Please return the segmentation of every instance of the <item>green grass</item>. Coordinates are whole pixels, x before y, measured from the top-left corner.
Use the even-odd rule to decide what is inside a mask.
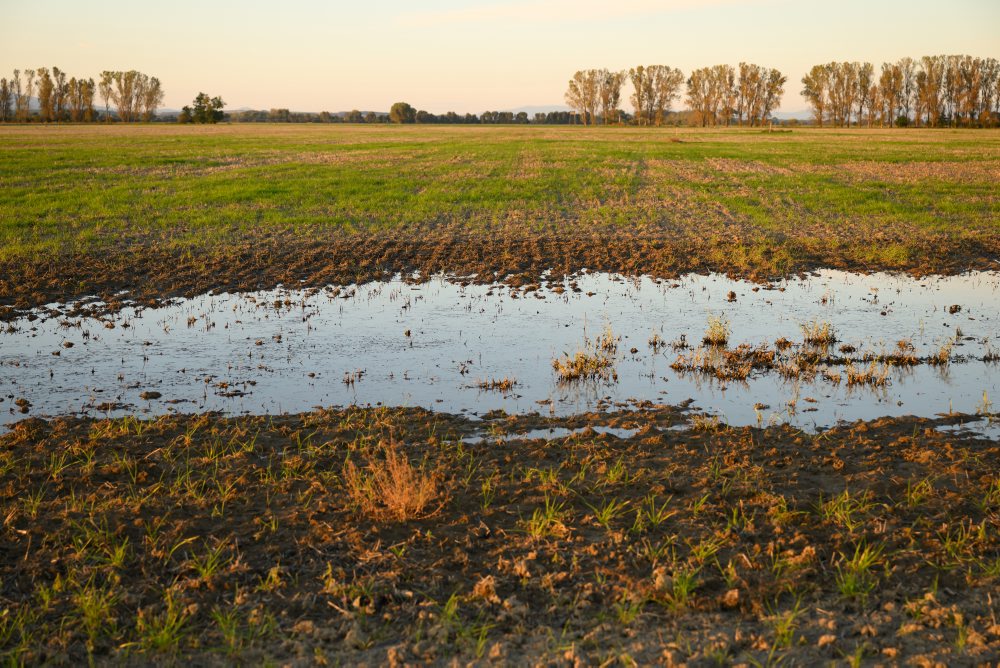
[[[405,230],[432,225],[453,225],[475,232],[510,223],[541,231],[621,227],[657,234],[688,231],[721,232],[733,224],[824,242],[824,230],[841,235],[844,223],[860,231],[901,229],[951,234],[1000,231],[1000,206],[994,189],[1000,164],[1000,132],[828,130],[770,134],[746,130],[668,130],[617,128],[487,127],[410,127],[234,125],[207,128],[159,126],[0,126],[0,252],[4,258],[63,249],[94,249],[126,239],[139,244],[153,238],[184,247],[210,244],[233,233],[274,229]],[[875,261],[899,262],[907,249],[890,247],[871,252]]]

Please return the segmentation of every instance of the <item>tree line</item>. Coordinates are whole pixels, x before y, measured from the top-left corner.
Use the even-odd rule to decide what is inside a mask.
[[[663,125],[672,114],[673,103],[684,94],[691,111],[688,122],[702,126],[724,124],[759,125],[767,121],[780,101],[787,79],[779,70],[741,62],[737,68],[727,64],[695,69],[687,79],[680,69],[664,65],[637,66],[628,70],[616,71],[593,69],[577,71],[570,80],[564,100],[574,111],[582,123],[591,125],[630,122],[640,125]],[[633,92],[629,99],[633,109],[631,117],[619,108],[623,85],[630,82]]]
[[[574,121],[570,112],[555,112],[535,114],[533,121],[526,112],[496,111],[485,111],[478,115],[471,113],[460,114],[453,111],[437,114],[417,109],[402,101],[393,105],[397,110],[386,113],[356,110],[340,113],[333,113],[328,111],[314,112],[293,112],[286,108],[273,108],[269,110],[243,110],[230,112],[226,115],[232,122],[285,123],[364,123],[377,124],[400,123],[431,124],[525,124],[533,122],[540,123],[570,123]]]
[[[802,94],[810,104],[814,122],[818,125],[848,126],[852,124],[883,127],[912,125],[929,127],[994,126],[1000,124],[1000,62],[993,58],[981,58],[964,55],[923,56],[918,60],[907,57],[893,63],[883,63],[877,73],[870,62],[834,62],[813,66],[802,80]]]
[[[91,122],[100,120],[109,121],[115,118],[123,122],[148,121],[153,119],[164,98],[164,92],[159,79],[137,71],[103,71],[98,79],[70,77],[58,67],[41,67],[36,69],[14,70],[11,78],[0,78],[0,122]],[[104,113],[95,107],[95,95],[103,101]],[[37,108],[31,108],[33,99]]]

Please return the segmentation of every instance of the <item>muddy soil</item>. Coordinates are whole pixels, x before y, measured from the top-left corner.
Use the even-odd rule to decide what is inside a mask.
[[[890,270],[926,275],[1000,268],[1000,235],[981,232],[969,235],[937,233],[919,230],[877,231],[846,223],[814,230],[805,225],[799,237],[738,225],[712,225],[706,233],[693,226],[666,225],[642,230],[615,229],[604,226],[582,233],[580,224],[569,223],[540,230],[521,224],[498,224],[494,229],[470,229],[450,224],[434,224],[397,231],[367,231],[350,234],[315,226],[275,231],[261,231],[203,247],[177,246],[147,234],[135,239],[108,240],[101,249],[0,259],[0,320],[7,320],[32,307],[97,295],[113,310],[129,299],[148,304],[166,297],[192,296],[210,291],[249,291],[270,289],[280,284],[306,287],[358,283],[417,272],[424,277],[443,272],[484,283],[502,279],[515,286],[536,283],[548,269],[557,279],[583,269],[670,278],[689,272],[715,272],[759,280],[822,268],[867,272]],[[908,249],[894,260],[872,259],[872,250],[887,247]]]
[[[281,416],[28,420],[0,438],[0,656],[30,664],[131,663],[434,664],[787,663],[798,665],[860,660],[888,664],[988,664],[1000,660],[1000,443],[954,428],[982,416],[886,419],[849,424],[809,435],[788,426],[732,428],[674,408],[641,407],[633,411],[560,418],[491,414],[475,419],[415,409],[353,409]],[[577,430],[564,438],[532,439],[515,435],[551,427]]]

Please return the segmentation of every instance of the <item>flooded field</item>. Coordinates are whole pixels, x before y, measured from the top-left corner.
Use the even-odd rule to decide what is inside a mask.
[[[259,293],[207,295],[157,308],[127,309],[106,318],[66,317],[49,308],[6,324],[0,340],[0,425],[32,416],[188,413],[273,414],[307,411],[317,406],[409,406],[478,416],[498,409],[514,414],[570,415],[597,410],[630,408],[641,402],[687,406],[735,426],[787,423],[812,430],[842,421],[890,416],[989,412],[1000,387],[1000,273],[988,272],[916,280],[901,275],[824,272],[767,285],[695,274],[673,282],[596,273],[524,287],[467,284],[436,278],[420,284],[399,280],[317,290],[281,289]],[[580,379],[561,379],[552,362],[573,360],[577,353],[602,358],[604,372]],[[991,434],[996,427],[985,420],[968,428]],[[708,345],[712,332],[726,339]]]

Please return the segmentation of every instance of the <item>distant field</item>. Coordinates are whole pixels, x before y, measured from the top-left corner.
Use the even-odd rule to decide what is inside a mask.
[[[783,274],[821,266],[939,272],[1000,266],[1000,131],[679,130],[610,128],[273,125],[192,127],[156,126],[0,126],[0,303],[21,304],[123,288],[150,296],[217,288],[253,288],[283,280],[358,280],[396,271],[518,274],[526,280],[549,267],[568,272],[584,267],[660,274],[713,270],[756,276]]]

